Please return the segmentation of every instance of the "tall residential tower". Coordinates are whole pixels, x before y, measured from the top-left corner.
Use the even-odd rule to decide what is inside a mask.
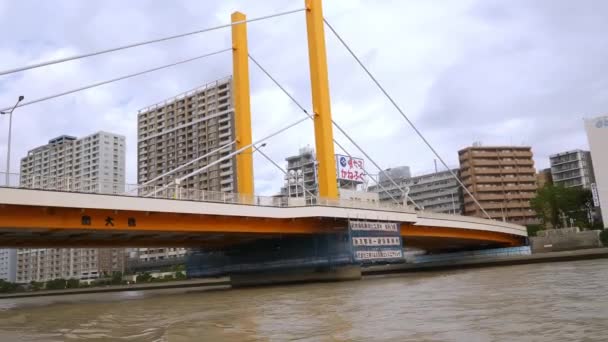
[[[518,224],[537,223],[536,213],[531,209],[530,200],[535,196],[537,188],[535,168],[530,147],[516,146],[474,146],[459,150],[460,176],[464,184],[477,200],[492,219],[503,220]],[[469,195],[464,193],[464,214],[468,216],[485,217],[484,213]]]
[[[232,157],[218,162],[220,158],[225,157],[235,150],[234,111],[232,77],[221,79],[147,107],[138,111],[138,184],[145,184],[160,187],[173,183],[176,179],[193,174],[180,182],[180,186],[200,190],[224,192],[236,192],[236,158]],[[131,261],[144,262],[175,258],[179,261],[188,251],[184,248],[142,248],[133,253]],[[194,162],[174,172],[175,169],[192,161]],[[208,167],[200,172],[196,172],[203,167]]]
[[[138,113],[138,184],[146,184],[161,186],[170,184],[177,178],[196,173],[181,182],[181,186],[201,190],[231,192],[236,192],[235,157],[229,158],[199,173],[196,171],[228,155],[235,150],[234,144],[229,145],[235,140],[232,78],[224,78],[142,109]],[[173,170],[200,157],[197,161],[175,172]],[[221,146],[228,147],[215,153]],[[159,176],[163,176],[156,181],[150,182]]]
[[[97,193],[109,193],[116,194],[124,192],[125,178],[125,137],[123,136],[101,131],[79,139],[73,136],[63,135],[50,140],[48,144],[30,150],[25,157],[21,159],[20,182],[23,187],[47,187],[59,189],[83,191]],[[123,270],[124,249],[68,248],[37,248],[35,249],[18,249],[15,253],[16,272],[15,281],[21,283],[28,283],[32,281],[46,281],[58,278],[89,280],[98,278],[104,273]],[[100,259],[108,261],[100,265]]]

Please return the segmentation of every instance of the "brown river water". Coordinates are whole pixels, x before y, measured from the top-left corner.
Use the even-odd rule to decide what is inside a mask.
[[[315,341],[608,341],[608,260],[596,260],[410,274],[348,282],[267,287],[217,291],[185,289],[138,291],[0,300],[0,341]]]

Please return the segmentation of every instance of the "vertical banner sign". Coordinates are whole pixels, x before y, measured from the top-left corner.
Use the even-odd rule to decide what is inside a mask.
[[[355,221],[349,221],[349,228],[353,257],[355,261],[365,264],[372,263],[388,263],[403,262],[404,259],[402,245],[402,240],[400,232],[400,227],[399,223],[387,222]]]
[[[336,155],[337,169],[337,179],[342,180],[352,181],[356,183],[364,183],[366,179],[366,174],[364,168],[364,160],[359,158],[352,158],[347,156],[341,155]]]
[[[595,207],[599,207],[600,205],[598,192],[596,183],[591,183],[591,189],[592,193],[593,201]]]

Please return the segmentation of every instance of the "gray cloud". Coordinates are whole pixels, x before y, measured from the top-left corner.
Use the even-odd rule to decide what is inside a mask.
[[[451,165],[457,164],[456,151],[478,139],[486,144],[532,144],[538,166],[545,167],[548,154],[568,149],[587,147],[581,117],[603,113],[608,96],[608,43],[605,39],[607,5],[599,0],[587,2],[585,6],[568,1],[460,1],[456,2],[350,1],[326,1],[324,13]],[[69,1],[41,2],[0,0],[0,69],[198,29],[228,22],[232,11],[241,10],[250,18],[304,6],[302,2],[187,1],[176,3],[75,2]],[[13,171],[17,172],[18,158],[29,150],[60,134],[85,135],[101,129],[128,136],[128,181],[136,180],[136,110],[231,73],[230,53],[16,110],[14,120]],[[414,172],[431,171],[434,157],[327,30],[328,61],[334,118],[384,167],[411,165]],[[20,93],[31,99],[231,46],[229,29],[6,76],[0,76],[0,106],[10,105]],[[307,109],[311,108],[305,21],[303,12],[248,25],[250,51]],[[254,137],[258,138],[304,115],[251,63],[252,108]],[[312,124],[308,122],[268,142],[265,152],[280,163],[306,143],[315,146]],[[280,172],[259,156],[255,157],[257,192],[267,194],[277,192],[283,180]],[[7,120],[0,118],[0,156],[5,157]],[[335,135],[353,154],[358,154],[337,131]],[[4,169],[4,158],[0,158],[0,169]]]

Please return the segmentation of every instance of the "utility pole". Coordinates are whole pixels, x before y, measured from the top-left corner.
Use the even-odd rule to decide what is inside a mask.
[[[10,161],[11,145],[12,123],[12,116],[13,112],[20,102],[23,101],[24,97],[22,95],[18,97],[18,100],[11,110],[7,112],[0,112],[0,114],[4,115],[7,114],[9,115],[9,128],[8,137],[7,152],[6,175],[6,184],[7,188],[10,184],[9,185],[10,179]]]

